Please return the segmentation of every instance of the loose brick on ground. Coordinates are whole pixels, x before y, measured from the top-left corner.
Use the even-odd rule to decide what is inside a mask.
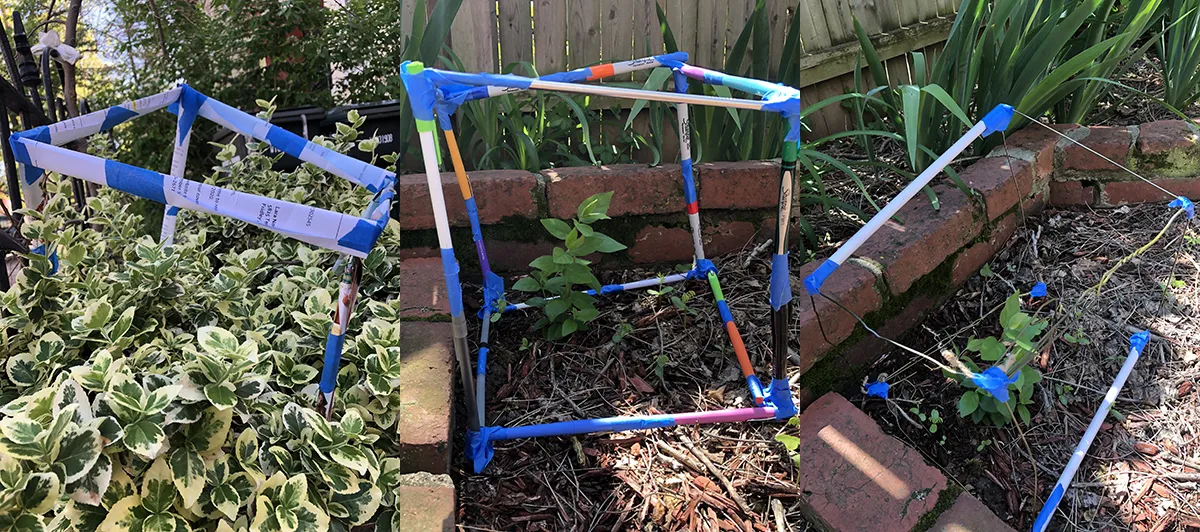
[[[421,471],[440,474],[448,472],[452,418],[453,363],[452,328],[448,322],[402,322],[401,368],[400,409],[397,423],[399,457],[401,461],[401,473]]]
[[[546,179],[547,194],[550,216],[562,219],[570,219],[576,216],[578,206],[587,198],[598,193],[610,191],[614,193],[608,212],[610,216],[637,214],[683,213],[685,208],[681,170],[679,165],[673,164],[651,167],[639,164],[618,164],[598,167],[576,167],[546,170],[541,173]]]
[[[808,513],[821,522],[826,530],[837,532],[907,532],[936,505],[940,493],[946,486],[946,479],[937,469],[926,464],[920,453],[884,433],[872,419],[837,393],[829,393],[818,399],[800,415],[800,454],[805,460],[805,467],[800,468],[801,502],[807,506]]]
[[[450,312],[441,258],[437,258],[414,258],[401,261],[398,273],[400,280],[399,299],[402,305],[401,318],[424,319],[449,316]]]
[[[894,219],[888,222],[858,249],[857,256],[880,264],[891,292],[898,295],[907,291],[915,281],[927,274],[979,234],[982,224],[976,208],[958,188],[939,186],[934,188],[941,202],[940,210],[935,210],[928,198],[921,194],[914,198],[896,215],[905,223],[899,225]]]
[[[780,168],[779,163],[772,161],[748,161],[746,162],[724,162],[699,164],[696,168],[699,190],[700,209],[746,209],[775,208],[778,203]]]
[[[398,514],[394,521],[400,525],[395,532],[452,532],[455,528],[455,488],[452,480],[446,475],[414,474],[402,476],[396,496],[395,510]]]
[[[997,517],[982,503],[974,497],[966,493],[962,493],[951,507],[940,516],[929,532],[1013,532],[1013,529]]]
[[[468,173],[481,224],[494,224],[509,216],[538,218],[536,196],[538,189],[537,175],[518,170],[488,170]],[[397,194],[400,204],[399,220],[403,231],[434,228],[434,218],[425,174],[417,173],[398,176]],[[451,225],[463,227],[469,226],[469,220],[457,180],[453,172],[441,173],[442,189]]]

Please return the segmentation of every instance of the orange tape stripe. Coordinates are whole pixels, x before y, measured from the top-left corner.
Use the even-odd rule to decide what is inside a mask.
[[[742,339],[736,325],[732,322],[726,322],[727,332],[744,376],[750,376],[755,374]]]
[[[590,67],[588,81],[592,81],[615,75],[615,69],[613,64],[603,64]]]
[[[470,199],[473,195],[467,176],[464,165],[455,136],[452,130],[448,129],[443,130],[447,144],[447,147],[451,157],[454,170],[460,189],[461,194],[464,200]]]

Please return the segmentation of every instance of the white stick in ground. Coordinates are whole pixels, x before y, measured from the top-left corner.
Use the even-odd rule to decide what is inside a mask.
[[[1036,520],[1032,528],[1032,532],[1042,532],[1046,529],[1064,494],[1113,405],[1149,339],[1149,333],[1144,331],[1133,335],[1130,340],[1131,345],[1129,353],[1124,363],[1067,464]]]

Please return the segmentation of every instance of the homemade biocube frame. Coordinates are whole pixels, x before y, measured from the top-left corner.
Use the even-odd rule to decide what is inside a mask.
[[[800,135],[800,93],[796,88],[717,72],[685,64],[689,55],[681,52],[610,64],[606,64],[534,78],[511,75],[473,74],[426,68],[420,63],[404,62],[401,73],[417,123],[451,311],[455,351],[464,387],[469,420],[467,453],[479,473],[493,456],[492,442],[520,438],[669,427],[679,425],[789,418],[797,414],[786,373],[789,314],[792,294],[787,268],[787,246],[794,171]],[[490,319],[494,313],[527,308],[526,304],[500,306],[504,291],[503,280],[490,270],[476,206],[451,124],[453,113],[465,102],[523,90],[543,90],[672,103],[676,105],[680,136],[681,168],[686,206],[694,247],[694,266],[688,273],[601,287],[599,295],[696,279],[709,283],[755,406],[746,408],[676,414],[627,416],[512,427],[486,426],[485,389]],[[769,290],[772,313],[773,369],[770,385],[764,389],[755,372],[720,287],[717,269],[705,256],[700,231],[699,208],[691,158],[688,105],[702,105],[779,113],[789,124],[783,144],[776,231]],[[453,249],[439,169],[439,154],[435,136],[436,126],[441,128],[466,207],[484,281],[481,336],[475,374],[471,372],[458,266]],[[581,84],[617,75],[659,67],[671,68],[674,77],[675,93]],[[694,95],[687,92],[690,79],[755,95],[759,100]]]
[[[45,200],[41,185],[46,170],[113,188],[166,205],[160,240],[165,245],[171,245],[180,208],[233,218],[317,246],[354,258],[350,261],[340,261],[345,267],[330,333],[327,338],[324,364],[319,388],[327,417],[332,410],[334,389],[346,330],[355,299],[360,262],[372,249],[386,225],[394,192],[395,174],[334,151],[208,97],[184,84],[165,92],[67,120],[11,135],[11,146],[20,168],[22,191],[28,205],[41,209]],[[197,117],[204,117],[228,129],[266,143],[279,150],[376,193],[361,217],[235,191],[183,178],[192,125]],[[170,175],[58,147],[69,142],[113,129],[117,125],[165,107],[178,116]],[[34,242],[33,252],[47,256],[57,268],[56,253],[44,243]]]

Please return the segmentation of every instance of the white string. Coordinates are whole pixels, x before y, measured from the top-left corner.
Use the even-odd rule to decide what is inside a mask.
[[[1153,186],[1168,195],[1173,199],[1179,196],[1161,186],[1131,170],[1125,166],[1109,158],[1069,136],[1062,133],[1018,110],[1013,109],[1015,113],[1020,115],[1030,121],[1077,145],[1139,179]]]

